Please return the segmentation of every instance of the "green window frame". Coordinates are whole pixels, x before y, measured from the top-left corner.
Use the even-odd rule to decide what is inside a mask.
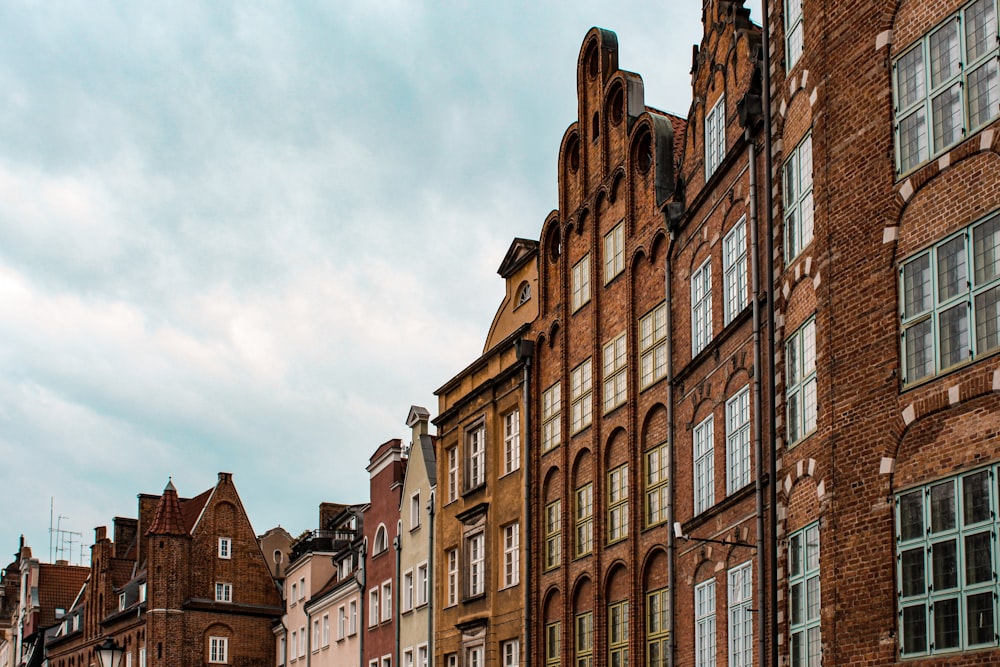
[[[1000,346],[1000,212],[993,213],[904,260],[899,269],[901,352],[904,386],[913,384],[996,351]]]
[[[997,580],[998,466],[977,469],[896,493],[896,582],[898,597],[898,618],[901,658],[938,655],[998,645],[997,608],[1000,585]]]
[[[788,543],[789,631],[791,640],[790,651],[790,667],[820,667],[822,652],[820,624],[820,543],[819,523],[815,522],[791,534]]]
[[[816,354],[816,331],[815,316],[807,321],[787,339],[785,347],[785,376],[787,445],[791,447],[816,430],[818,416]]]
[[[783,167],[783,191],[782,196],[784,224],[784,254],[786,267],[812,242],[814,230],[813,167],[811,133],[806,135],[798,145],[791,152]]]
[[[998,85],[1000,52],[997,37],[997,0],[974,0],[953,13],[895,58],[892,68],[894,112],[895,157],[898,176],[907,173],[946,151],[987,124],[1000,114],[1000,89]]]

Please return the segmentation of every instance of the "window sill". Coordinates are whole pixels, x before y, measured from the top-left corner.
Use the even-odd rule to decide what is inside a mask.
[[[628,540],[628,535],[626,535],[606,542],[606,547],[612,547]]]
[[[462,602],[467,604],[473,602],[486,599],[486,593],[485,592],[481,593],[478,593],[474,595],[471,595],[462,599]]]
[[[627,400],[626,400],[611,407],[603,412],[602,416],[607,417],[611,415],[619,409],[627,404]]]
[[[486,485],[485,481],[477,485],[469,488],[463,491],[462,496],[464,498],[478,494],[486,489]]]
[[[558,450],[561,445],[561,443],[554,445],[549,448],[542,451],[542,456],[544,456],[554,451]]]

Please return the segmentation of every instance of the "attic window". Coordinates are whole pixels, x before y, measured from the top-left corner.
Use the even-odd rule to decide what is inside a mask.
[[[125,593],[121,593],[119,596],[119,601],[118,610],[121,611],[125,609],[126,605],[126,597]]]
[[[517,307],[525,303],[530,300],[531,296],[531,289],[529,283],[524,283],[520,289],[517,299]]]
[[[653,158],[651,137],[650,133],[646,132],[642,136],[638,141],[636,147],[636,167],[643,173],[647,173],[651,166]]]
[[[58,619],[63,618],[61,617],[65,616],[66,611],[65,608],[61,607],[56,607],[55,610],[55,618]]]

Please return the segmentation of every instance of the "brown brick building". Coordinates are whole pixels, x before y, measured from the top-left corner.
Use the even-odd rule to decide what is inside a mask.
[[[216,486],[190,499],[180,499],[173,484],[169,482],[162,495],[139,495],[139,519],[115,518],[113,542],[103,527],[96,529],[89,577],[55,635],[46,646],[49,664],[55,667],[84,667],[97,663],[95,648],[109,636],[127,651],[121,667],[185,667],[204,664],[271,666],[275,653],[272,623],[281,616],[281,598],[229,473],[220,473]]]

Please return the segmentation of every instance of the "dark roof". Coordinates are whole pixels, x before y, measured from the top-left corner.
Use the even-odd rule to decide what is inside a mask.
[[[159,500],[153,520],[147,534],[152,535],[189,535],[190,531],[186,528],[186,523],[182,515],[180,503],[176,490],[171,481],[168,484]]]
[[[40,610],[39,625],[43,627],[51,625],[55,622],[55,609],[59,608],[68,611],[91,571],[89,567],[41,563],[39,571],[39,600]]]

